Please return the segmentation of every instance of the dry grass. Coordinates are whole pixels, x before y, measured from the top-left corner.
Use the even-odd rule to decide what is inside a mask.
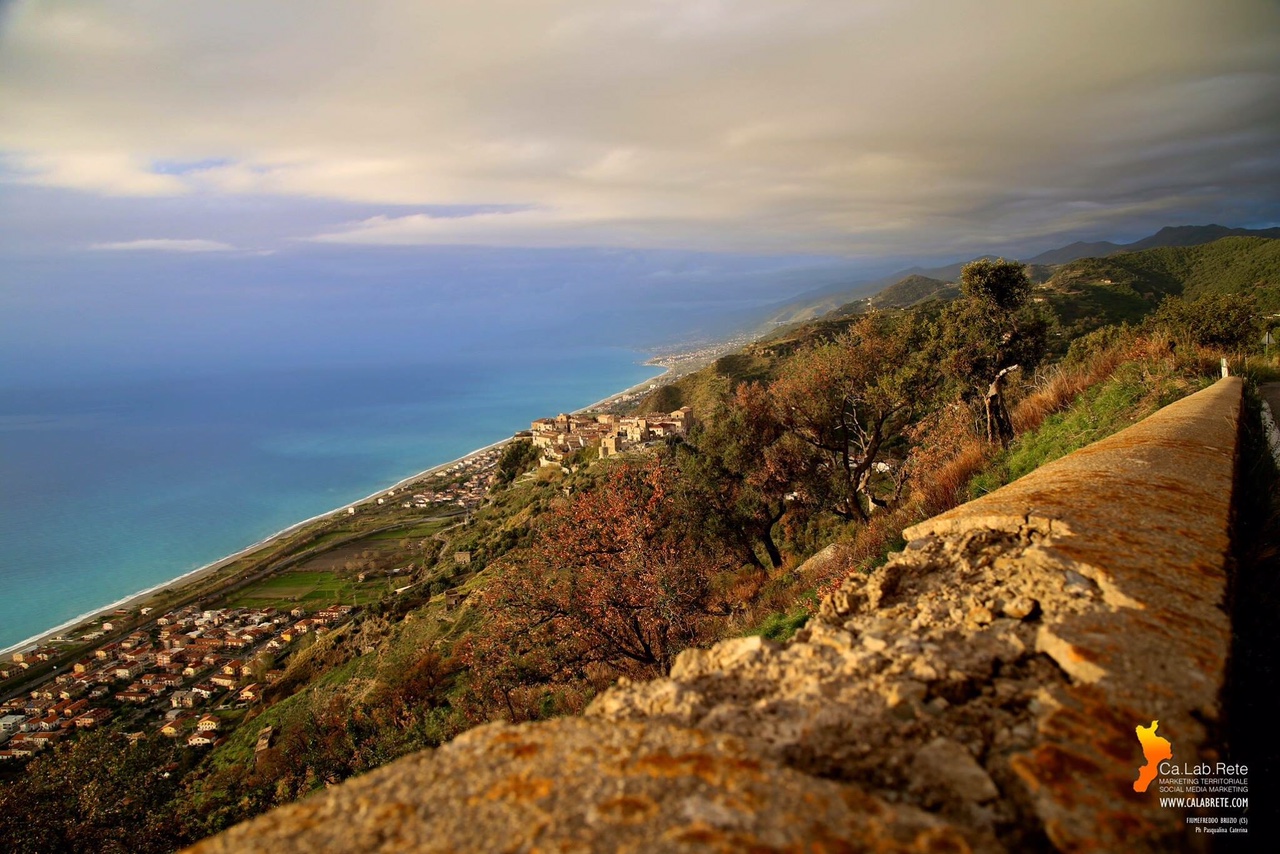
[[[915,507],[912,522],[935,515],[957,505],[963,498],[967,484],[974,474],[984,467],[996,451],[977,434],[977,413],[970,407],[958,403],[936,412],[912,429],[909,437],[915,446],[908,460],[910,500],[907,505]]]
[[[960,446],[954,455],[926,478],[921,478],[922,518],[931,517],[960,504],[966,495],[967,486],[974,475],[983,469],[995,453],[994,446],[976,439],[972,439]]]
[[[728,604],[754,601],[769,581],[769,573],[763,569],[751,566],[745,566],[735,573],[727,573],[715,583],[715,598],[722,603]]]
[[[1097,354],[1081,364],[1057,367],[1046,377],[1024,398],[1015,405],[1011,417],[1015,431],[1019,434],[1036,429],[1050,416],[1067,409],[1080,393],[1111,376],[1114,372],[1130,355],[1126,348],[1116,346]]]
[[[884,562],[888,555],[902,546],[901,530],[927,517],[918,503],[913,502],[884,513],[875,515],[867,522],[859,526],[848,539],[841,541],[834,546],[835,554],[831,560],[804,564],[800,567],[799,579],[803,588],[818,590],[819,600],[831,592],[851,573],[869,571]]]
[[[852,569],[868,569],[881,562],[890,548],[900,542],[902,530],[917,521],[921,516],[919,508],[913,505],[899,506],[891,511],[877,514],[860,527],[843,548]]]

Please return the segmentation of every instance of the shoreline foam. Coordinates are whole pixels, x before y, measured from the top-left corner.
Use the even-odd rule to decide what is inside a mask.
[[[162,590],[176,586],[184,586],[216,572],[233,562],[270,546],[305,526],[345,513],[347,509],[369,503],[391,491],[396,490],[503,445],[513,440],[512,435],[471,451],[460,457],[435,465],[380,489],[366,496],[297,522],[233,553],[188,571],[176,577],[123,597],[106,605],[93,609],[16,643],[0,649],[1,656],[47,644],[67,630],[106,615],[120,608],[138,606]],[[598,408],[670,375],[671,369],[667,367],[664,372],[574,411],[578,413]]]

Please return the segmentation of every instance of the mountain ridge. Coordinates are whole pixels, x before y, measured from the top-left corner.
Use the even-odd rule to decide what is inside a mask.
[[[767,330],[787,324],[812,320],[860,299],[874,300],[880,293],[912,277],[935,279],[950,284],[957,280],[964,265],[974,260],[995,259],[996,255],[984,254],[973,258],[935,267],[912,266],[880,278],[858,282],[828,285],[805,292],[790,300],[776,305],[760,327]],[[1042,252],[1023,261],[1030,266],[1056,266],[1087,258],[1105,258],[1120,254],[1164,247],[1184,247],[1208,244],[1227,237],[1248,237],[1280,239],[1280,226],[1256,229],[1209,224],[1202,225],[1166,226],[1144,238],[1124,244],[1109,241],[1077,242]]]

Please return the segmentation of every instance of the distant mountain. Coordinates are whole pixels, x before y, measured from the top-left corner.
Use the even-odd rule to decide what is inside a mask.
[[[866,281],[838,281],[806,292],[774,307],[760,331],[765,331],[789,324],[810,320],[862,300],[876,305],[875,296],[911,277],[922,277],[947,282],[956,282],[964,265],[972,260],[993,259],[993,254],[934,268],[912,267],[878,279]],[[1043,281],[1049,278],[1052,271],[1045,269],[1085,258],[1101,258],[1162,247],[1183,247],[1207,244],[1228,237],[1280,239],[1280,228],[1257,229],[1235,228],[1211,224],[1200,226],[1167,226],[1154,234],[1129,244],[1117,244],[1109,241],[1077,242],[1041,253],[1024,261],[1031,266],[1032,280]]]
[[[948,281],[917,274],[913,274],[882,290],[869,301],[875,308],[907,307],[935,295],[952,286]]]
[[[1047,251],[1027,260],[1026,263],[1034,265],[1057,265],[1071,262],[1081,258],[1102,258],[1125,252],[1132,252],[1164,247],[1183,247],[1207,244],[1228,237],[1252,237],[1280,239],[1280,228],[1258,229],[1232,228],[1214,224],[1202,226],[1176,226],[1165,227],[1155,234],[1129,244],[1117,244],[1109,241],[1089,242],[1077,242],[1061,248]]]
[[[1150,237],[1123,246],[1121,250],[1130,252],[1163,247],[1184,247],[1200,245],[1214,242],[1226,237],[1249,237],[1275,239],[1280,239],[1280,228],[1257,229],[1233,228],[1213,224],[1202,226],[1188,226],[1166,227]]]
[[[1026,263],[1033,265],[1056,265],[1070,262],[1085,257],[1104,257],[1127,250],[1124,246],[1107,241],[1097,242],[1076,242],[1060,248],[1046,251],[1027,260]]]

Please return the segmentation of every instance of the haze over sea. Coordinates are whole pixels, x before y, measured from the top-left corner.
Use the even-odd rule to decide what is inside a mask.
[[[645,348],[725,334],[764,304],[814,283],[814,262],[657,252],[438,249],[416,253],[340,251],[261,257],[125,257],[100,252],[50,265],[35,259],[9,267],[0,285],[0,649],[218,559],[299,521],[363,497],[408,476],[504,438],[536,417],[579,408],[661,372],[644,364]]]

